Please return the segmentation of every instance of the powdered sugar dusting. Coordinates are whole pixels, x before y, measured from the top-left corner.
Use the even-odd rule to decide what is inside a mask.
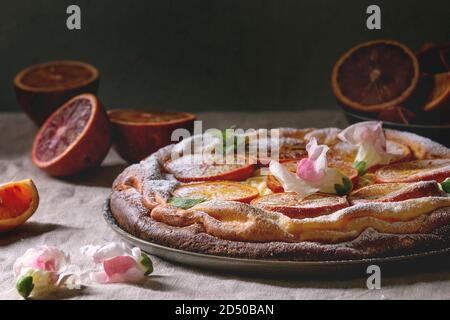
[[[381,202],[363,203],[339,210],[329,215],[320,216],[315,218],[309,218],[303,219],[305,223],[316,222],[322,223],[325,222],[335,222],[369,213],[380,218],[391,218],[397,220],[407,220],[412,216],[417,216],[428,213],[442,207],[446,207],[450,206],[450,197],[427,197],[395,202]]]
[[[323,231],[324,236],[329,232],[328,236],[336,237],[335,233],[342,229],[342,223],[364,218],[366,229],[382,224],[386,225],[407,222],[411,224],[417,224],[419,220],[444,208],[450,207],[450,197],[444,196],[433,196],[394,202],[386,202],[360,203],[333,213],[313,218],[299,219],[292,219],[280,213],[266,211],[246,204],[229,201],[213,200],[201,203],[190,210],[203,210],[209,214],[220,212],[227,214],[236,214],[249,217],[257,217],[258,223],[277,225],[281,229],[286,231],[311,229],[309,230]],[[169,158],[173,147],[177,151],[188,143],[187,141],[176,145],[172,145],[162,149],[139,164],[128,168],[119,176],[115,183],[121,183],[129,178],[137,179],[142,191],[156,194],[161,198],[167,200],[178,184],[177,180],[162,170],[163,165]],[[420,137],[414,134],[390,130],[386,130],[387,139],[404,144],[411,148],[417,158],[450,158],[450,150],[445,147],[426,138]],[[320,137],[330,144],[340,143],[335,139],[340,130],[336,128],[314,130],[308,133],[292,128],[284,128],[284,134],[281,139],[282,143],[288,144],[303,144],[311,137]],[[361,230],[345,230],[357,236]],[[133,192],[133,202],[139,201]],[[125,190],[123,192],[130,193]]]
[[[390,129],[386,129],[385,132],[388,139],[396,140],[400,140],[401,143],[405,143],[415,152],[415,156],[420,159],[433,158],[450,158],[450,149],[428,138],[423,137],[413,133],[407,132],[403,132],[395,130]]]

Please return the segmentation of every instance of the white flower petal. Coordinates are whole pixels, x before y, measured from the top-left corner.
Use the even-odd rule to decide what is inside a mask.
[[[320,192],[332,194],[336,194],[335,184],[342,184],[343,182],[343,178],[347,176],[343,175],[340,171],[334,168],[327,168],[325,175],[320,181],[316,182],[310,182],[309,184],[318,188]]]
[[[131,254],[136,261],[139,262],[139,261],[141,257],[141,249],[137,247],[135,247],[131,249]]]
[[[276,161],[271,161],[269,167],[271,174],[275,176],[282,186],[285,192],[296,192],[299,196],[303,198],[307,196],[315,193],[320,190],[316,187],[313,187],[309,185],[304,181],[298,178],[295,174],[291,172],[285,167]]]
[[[37,248],[31,248],[26,251],[25,254],[18,258],[15,262],[13,268],[14,273],[16,276],[20,274],[22,268],[29,268],[38,269],[46,271],[57,272],[66,266],[70,263],[70,257],[62,251],[57,248],[48,246],[41,246]]]
[[[350,126],[341,132],[338,136],[341,140],[348,143],[359,147],[355,160],[355,162],[365,162],[367,169],[379,164],[388,164],[391,160],[393,156],[385,151],[387,150],[386,141],[381,122],[373,121],[367,121],[365,122],[361,122]]]
[[[95,263],[100,263],[105,260],[112,258],[116,256],[127,255],[131,255],[131,251],[124,243],[120,242],[112,242],[103,246],[97,245],[86,245],[80,249],[82,253],[91,258],[92,258]]]

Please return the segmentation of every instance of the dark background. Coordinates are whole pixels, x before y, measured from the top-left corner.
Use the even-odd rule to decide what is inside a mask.
[[[100,97],[108,108],[138,107],[152,109],[199,111],[216,110],[258,111],[263,109],[286,110],[299,110],[303,108],[332,108],[336,105],[330,88],[330,72],[335,61],[346,49],[360,42],[378,38],[390,38],[400,40],[416,50],[424,41],[450,41],[450,0],[431,0],[423,1],[402,0],[378,1],[350,0],[343,1],[323,0],[134,0],[123,1],[99,0],[91,1],[39,0],[4,0],[0,6],[0,111],[19,111],[11,83],[13,76],[22,68],[35,63],[58,59],[75,59],[95,64],[101,71]],[[369,31],[366,27],[366,9],[369,4],[379,4],[382,10],[382,31]],[[66,27],[66,7],[71,4],[78,4],[82,11],[82,31],[69,31]]]

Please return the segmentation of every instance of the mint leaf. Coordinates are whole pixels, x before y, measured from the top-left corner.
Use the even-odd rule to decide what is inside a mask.
[[[147,276],[153,272],[153,264],[149,256],[144,253],[141,252],[141,256],[139,262],[145,269],[145,275]]]
[[[236,129],[236,128],[235,124],[229,128],[226,129],[219,132],[219,131],[214,132],[213,135],[219,139],[222,140],[222,147],[223,153],[224,155],[235,154],[237,151],[239,146],[240,146],[245,143],[245,139],[243,139],[237,135],[236,134],[234,130]]]
[[[348,193],[347,194],[351,192],[353,189],[353,184],[351,180],[347,177],[344,177],[343,180],[343,184],[346,189],[347,191],[348,189]]]
[[[188,209],[200,203],[207,201],[207,199],[199,198],[196,199],[192,198],[187,198],[173,197],[167,202],[170,204],[176,207],[183,209]]]
[[[33,280],[32,276],[23,276],[19,278],[16,283],[16,288],[19,294],[24,298],[28,298],[32,291],[34,287]]]
[[[355,168],[358,172],[359,176],[362,176],[366,174],[368,170],[366,169],[367,165],[365,161],[358,161],[353,164],[353,168]]]
[[[336,194],[340,196],[343,196],[347,195],[347,191],[345,187],[343,185],[339,184],[335,184],[334,186],[335,188]]]
[[[237,135],[236,134],[235,130],[236,126],[231,126],[230,128],[225,130],[223,134],[223,146],[224,152],[226,155],[231,154],[236,154],[238,150],[239,147],[243,144],[245,144],[245,139],[243,139]]]
[[[441,186],[444,191],[444,192],[449,193],[450,193],[450,178],[446,178],[441,184]]]
[[[335,189],[337,195],[342,196],[348,195],[353,189],[353,184],[349,178],[347,177],[343,177],[342,182],[344,183],[340,184],[336,184],[334,185]]]

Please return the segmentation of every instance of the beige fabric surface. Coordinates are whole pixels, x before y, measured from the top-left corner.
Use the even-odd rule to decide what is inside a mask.
[[[79,291],[73,290],[53,293],[49,298],[90,299],[357,299],[450,298],[450,264],[448,259],[436,261],[426,260],[417,271],[418,264],[414,262],[405,265],[394,273],[382,274],[382,290],[368,290],[366,286],[367,277],[365,267],[345,276],[338,271],[334,274],[294,278],[264,277],[217,273],[181,266],[153,257],[155,272],[144,285],[113,284],[89,286]],[[20,299],[14,288],[12,268],[15,259],[31,247],[44,244],[56,246],[71,254],[75,262],[84,263],[78,250],[81,246],[89,244],[102,244],[119,239],[109,228],[102,216],[102,204],[109,193],[112,181],[126,166],[112,150],[101,168],[93,174],[69,180],[51,178],[32,165],[29,153],[36,128],[23,114],[0,114],[0,172],[1,182],[32,177],[39,189],[41,200],[38,210],[24,226],[6,234],[0,234],[0,299]],[[235,125],[245,128],[286,126],[303,127],[346,126],[346,121],[340,112],[320,111],[258,113],[203,113],[198,116],[204,121],[204,128],[213,127],[223,128]]]

